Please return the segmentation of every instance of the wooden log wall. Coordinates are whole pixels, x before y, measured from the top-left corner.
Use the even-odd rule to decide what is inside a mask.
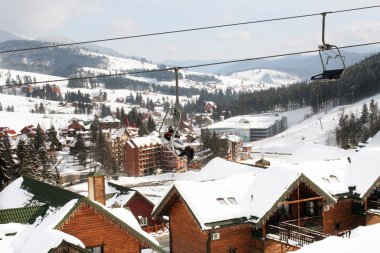
[[[135,253],[140,252],[141,247],[137,238],[113,223],[112,223],[102,215],[98,213],[88,206],[87,204],[83,203],[78,209],[72,217],[70,217],[60,230],[68,234],[75,236],[83,242],[87,248],[104,245],[104,253]]]
[[[192,215],[183,201],[179,200],[174,203],[170,209],[170,218],[169,222],[171,245],[171,253],[187,253],[191,252],[206,253],[207,251],[207,242],[208,236],[206,232],[202,232],[199,227]]]
[[[340,200],[332,207],[327,211],[323,211],[323,233],[334,234],[339,231],[350,229],[352,229],[358,226],[364,225],[364,221],[363,217],[359,215],[352,212],[352,199],[343,199],[345,200]]]
[[[366,220],[366,225],[371,225],[380,223],[380,215],[373,214],[371,213],[367,213]]]
[[[251,232],[251,228],[247,227],[245,228],[234,229],[232,228],[228,229],[226,228],[219,232],[221,238],[217,240],[211,240],[211,253],[226,253],[230,249],[234,249],[240,253],[250,253]],[[219,231],[214,231],[217,232]]]

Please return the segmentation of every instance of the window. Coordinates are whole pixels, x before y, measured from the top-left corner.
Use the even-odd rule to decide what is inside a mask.
[[[140,226],[144,226],[148,225],[147,217],[138,216],[139,224]]]
[[[226,199],[233,205],[237,205],[238,204],[234,197],[230,197]]]
[[[101,253],[105,252],[103,250],[103,246],[94,246],[96,247],[88,248],[87,249],[88,251],[94,253]]]
[[[226,201],[222,198],[217,198],[216,200],[220,203],[218,204],[227,205]]]

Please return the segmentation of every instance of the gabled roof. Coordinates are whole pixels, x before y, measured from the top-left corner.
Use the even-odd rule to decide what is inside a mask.
[[[30,222],[32,217],[37,213],[42,217],[41,224],[46,224],[50,228],[59,228],[73,212],[82,204],[87,204],[100,213],[106,218],[130,232],[144,244],[159,252],[163,252],[156,241],[150,237],[147,233],[142,230],[133,216],[129,211],[125,209],[120,211],[106,208],[106,207],[94,202],[83,196],[59,187],[53,186],[25,176],[19,178],[6,187],[0,194],[0,210],[8,214],[6,222],[13,222],[23,220]],[[49,207],[46,210],[40,207],[44,205]],[[21,210],[26,207],[31,209],[21,211]],[[18,208],[13,210],[9,208]],[[129,216],[134,218],[127,218]]]
[[[360,194],[360,198],[366,199],[373,191],[375,186],[380,183],[380,166],[379,162],[380,150],[380,146],[375,148],[364,148],[350,157],[351,162],[348,171],[348,184],[351,186],[356,186],[356,193]]]
[[[16,223],[25,224],[30,224],[34,223],[37,218],[44,215],[48,209],[48,205],[44,205],[40,206],[35,206],[19,208],[6,209],[0,210],[0,224],[12,223],[12,222]]]
[[[108,190],[113,190],[114,194],[111,198],[107,200],[107,206],[110,207],[114,204],[116,203],[122,207],[123,207],[127,206],[130,200],[135,196],[139,196],[144,199],[145,199],[145,201],[153,206],[154,206],[154,203],[148,199],[145,195],[141,194],[138,190],[133,189],[110,182],[108,182]]]
[[[74,199],[80,200],[85,197],[80,195],[58,187],[38,181],[29,177],[24,176],[17,179],[5,188],[0,194],[0,209],[20,208],[32,206],[36,206],[47,205],[53,207],[60,207],[64,205],[68,202]]]
[[[67,240],[62,240],[61,244],[54,248],[48,251],[50,252],[47,253],[52,253],[59,252],[61,251],[57,251],[60,247],[64,247],[62,248],[66,249],[68,248],[76,251],[73,252],[80,253],[89,253],[92,251],[87,250],[76,245],[66,241]]]
[[[280,202],[285,201],[289,194],[294,190],[298,183],[302,182],[306,184],[318,194],[323,197],[328,204],[337,202],[331,195],[323,190],[309,179],[308,177],[296,170],[292,170],[285,168],[270,168],[266,170],[241,165],[240,171],[243,171],[249,167],[251,171],[239,175],[216,179],[210,179],[203,181],[180,181],[175,183],[158,203],[153,211],[153,215],[156,216],[164,213],[175,200],[180,197],[185,203],[197,222],[201,229],[209,229],[211,224],[230,224],[231,221],[238,222],[248,222],[257,226],[261,226],[270,215],[277,210],[277,206]],[[221,163],[221,158],[219,162],[211,161],[217,167],[216,170],[223,171],[222,167],[231,165],[230,161]],[[231,171],[238,172],[234,168],[230,168]],[[202,170],[198,178],[202,178]],[[239,167],[236,163],[235,167]]]
[[[56,252],[51,250],[63,243],[78,251],[74,252],[89,252],[84,249],[84,244],[78,239],[66,233],[47,226],[40,221],[36,221],[33,225],[25,225],[16,223],[0,224],[0,246],[1,252],[13,253],[34,252]]]

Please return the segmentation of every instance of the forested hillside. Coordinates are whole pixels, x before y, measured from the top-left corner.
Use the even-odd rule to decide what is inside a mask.
[[[0,59],[0,68],[32,72],[67,77],[71,76],[78,68],[83,66],[96,68],[107,65],[106,57],[89,54],[85,54],[81,53],[81,49],[76,47],[57,47],[44,50],[33,50],[1,54]],[[48,45],[48,43],[39,41],[21,40],[15,40],[13,41],[8,41],[0,43],[0,51],[3,51],[16,49],[40,47]]]
[[[380,53],[369,57],[362,61],[347,68],[341,79],[337,81],[321,82],[302,82],[286,87],[276,88],[250,93],[236,93],[228,89],[223,93],[209,93],[204,89],[196,103],[185,105],[185,111],[201,110],[205,101],[213,100],[218,106],[215,115],[217,117],[228,111],[233,115],[237,115],[273,111],[280,111],[290,109],[294,109],[306,106],[312,106],[315,111],[327,104],[331,104],[331,106],[336,106],[351,103],[363,98],[365,98],[380,92]]]

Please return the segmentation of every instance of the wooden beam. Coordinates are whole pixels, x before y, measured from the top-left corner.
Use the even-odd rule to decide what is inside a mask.
[[[300,184],[298,181],[297,192],[297,203],[296,201],[297,205],[297,225],[300,226]]]
[[[262,226],[262,238],[266,238],[266,222],[264,222]]]
[[[299,203],[310,201],[316,200],[320,200],[324,198],[322,197],[317,196],[319,197],[314,197],[303,199],[294,200],[290,201],[284,201],[279,203],[278,206],[285,205],[287,205]]]

